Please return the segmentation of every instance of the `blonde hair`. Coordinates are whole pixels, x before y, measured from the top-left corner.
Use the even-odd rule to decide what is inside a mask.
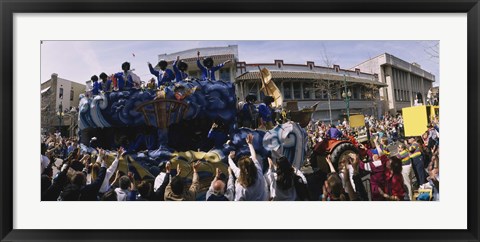
[[[249,187],[254,184],[257,178],[257,169],[253,161],[250,157],[246,156],[242,157],[238,160],[238,165],[240,170],[240,174],[238,180],[238,181],[244,188]]]

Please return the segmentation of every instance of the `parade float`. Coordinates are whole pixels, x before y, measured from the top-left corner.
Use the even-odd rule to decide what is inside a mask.
[[[127,154],[120,162],[118,169],[124,173],[131,172],[137,180],[154,179],[161,172],[166,162],[170,161],[175,169],[179,163],[182,170],[181,175],[186,179],[188,187],[192,177],[191,163],[198,160],[202,161],[199,171],[200,183],[200,196],[206,192],[217,168],[227,175],[227,156],[232,150],[236,151],[236,156],[250,155],[245,139],[248,134],[254,134],[254,145],[259,161],[263,162],[265,169],[268,165],[267,157],[286,156],[295,168],[300,168],[304,163],[306,154],[307,138],[306,132],[298,123],[288,122],[278,125],[271,130],[256,130],[236,127],[237,100],[232,82],[191,79],[155,89],[132,88],[127,90],[100,93],[94,96],[81,95],[79,107],[79,136],[83,152],[95,152],[95,146],[114,151],[121,146],[127,150]],[[207,135],[214,123],[222,123],[223,129],[230,139],[221,147],[214,147]],[[111,152],[106,163],[111,163],[115,154]],[[177,173],[174,168],[172,174]]]

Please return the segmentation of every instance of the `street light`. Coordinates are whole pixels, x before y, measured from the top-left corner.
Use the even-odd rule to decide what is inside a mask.
[[[349,90],[347,90],[346,76],[344,74],[344,91],[342,93],[342,97],[345,99],[347,112],[347,119],[349,123],[350,119],[349,105],[350,99],[350,98],[352,95],[351,91]]]

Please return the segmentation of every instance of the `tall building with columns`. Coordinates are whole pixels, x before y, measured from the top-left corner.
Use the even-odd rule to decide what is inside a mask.
[[[369,73],[373,73],[378,74],[379,78],[378,81],[389,86],[380,92],[380,97],[386,110],[388,110],[392,113],[400,112],[403,107],[413,106],[417,94],[421,94],[423,103],[425,104],[428,92],[432,87],[434,81],[435,83],[435,76],[423,69],[422,69],[420,65],[414,62],[410,63],[406,61],[387,53],[384,53],[375,57],[365,61],[354,67],[351,70],[358,68]]]

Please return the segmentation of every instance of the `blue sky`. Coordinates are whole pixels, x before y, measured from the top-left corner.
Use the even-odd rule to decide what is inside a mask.
[[[421,65],[423,69],[435,75],[436,79],[434,86],[438,86],[440,81],[439,68],[439,60],[426,52],[429,48],[438,46],[438,41],[361,41],[350,40],[346,41],[44,41],[41,45],[41,82],[47,81],[52,73],[58,73],[59,77],[81,83],[85,83],[93,75],[98,75],[102,72],[109,74],[121,71],[121,63],[129,61],[136,74],[143,80],[147,80],[151,77],[146,64],[149,60],[152,64],[157,63],[159,54],[172,53],[195,48],[234,45],[238,45],[239,51],[239,59],[248,63],[273,63],[273,59],[282,59],[285,63],[304,64],[308,61],[314,61],[316,65],[325,66],[324,55],[342,68],[350,68],[368,59],[386,52],[398,57],[408,62],[416,62]]]

